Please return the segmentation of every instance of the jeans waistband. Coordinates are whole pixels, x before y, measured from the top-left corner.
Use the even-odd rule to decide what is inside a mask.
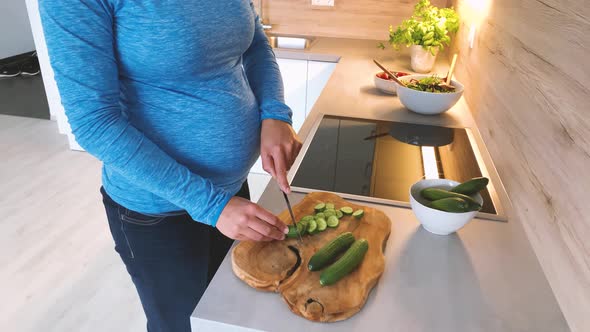
[[[146,213],[138,211],[134,211],[144,215],[154,217],[167,217],[183,215],[187,214],[187,212],[183,210],[178,210],[180,211],[173,211],[161,213],[153,214],[155,213]],[[100,191],[103,196],[104,200],[108,201],[109,203],[121,208],[126,209],[128,209],[127,208],[121,205],[112,199],[104,189],[105,188],[101,186]]]

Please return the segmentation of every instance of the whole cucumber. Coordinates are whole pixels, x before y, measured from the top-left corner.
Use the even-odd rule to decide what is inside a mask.
[[[320,284],[323,286],[332,285],[353,271],[363,260],[368,250],[368,241],[365,239],[359,239],[352,244],[342,257],[323,271],[320,276]]]
[[[286,236],[288,238],[296,238],[299,236],[299,232],[296,226],[294,225],[288,225],[288,232]]]
[[[481,206],[476,200],[469,196],[441,189],[435,188],[425,188],[420,193],[422,197],[427,199],[433,201],[445,198],[455,197],[460,198],[464,200],[469,203],[471,210],[477,210],[481,209]]]
[[[439,210],[447,212],[460,213],[469,212],[470,210],[469,203],[461,198],[453,197],[445,198],[433,201],[428,204],[429,207]]]
[[[477,177],[479,178],[474,178],[458,185],[449,191],[467,195],[471,195],[476,193],[482,190],[486,187],[489,182],[489,179],[485,177]]]
[[[351,232],[345,232],[336,237],[336,238],[324,246],[313,255],[310,259],[308,265],[308,269],[311,271],[316,271],[321,269],[336,259],[337,255],[347,249],[355,242],[355,238]]]

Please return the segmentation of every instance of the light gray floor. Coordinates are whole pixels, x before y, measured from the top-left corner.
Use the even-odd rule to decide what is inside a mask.
[[[49,110],[47,100],[41,75],[29,77],[20,76],[12,78],[0,78],[0,114],[12,115],[45,119],[49,119]]]
[[[65,136],[59,135],[54,121],[0,115],[0,331],[20,332],[37,331],[145,331],[145,320],[137,295],[121,261],[114,251],[99,194],[100,178],[100,163],[88,154],[69,150]]]
[[[145,319],[133,285],[113,247],[99,193],[100,181],[100,163],[88,154],[69,150],[66,137],[58,133],[56,123],[52,121],[20,117],[0,115],[0,331],[20,332],[39,331],[122,332],[145,331]],[[257,201],[270,179],[268,175],[251,174],[249,178],[252,200]]]

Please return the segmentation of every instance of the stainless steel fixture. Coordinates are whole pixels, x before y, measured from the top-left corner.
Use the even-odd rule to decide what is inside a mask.
[[[267,37],[272,48],[279,48],[301,50],[306,50],[310,48],[316,38],[304,36],[292,36],[276,34],[271,33],[267,33]]]

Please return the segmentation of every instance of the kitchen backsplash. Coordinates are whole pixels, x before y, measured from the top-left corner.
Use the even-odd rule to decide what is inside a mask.
[[[572,331],[590,331],[590,245],[590,208],[587,197],[590,180],[588,169],[590,162],[590,117],[588,109],[590,102],[590,66],[586,65],[590,48],[590,8],[585,0],[557,1],[522,0],[455,0],[455,4],[464,20],[453,48],[460,53],[455,75],[465,86],[465,96],[481,134],[502,179],[513,206],[511,217],[513,221],[519,220],[525,229]],[[474,48],[469,47],[469,30],[475,31]]]
[[[390,25],[396,25],[411,15],[414,6],[419,0],[335,0],[335,7],[323,7],[311,6],[311,0],[263,0],[263,18],[265,23],[273,25],[272,31],[278,33],[311,35],[316,36],[340,37],[384,40],[388,39],[388,29]],[[447,6],[447,0],[430,0],[433,4],[442,7]]]

